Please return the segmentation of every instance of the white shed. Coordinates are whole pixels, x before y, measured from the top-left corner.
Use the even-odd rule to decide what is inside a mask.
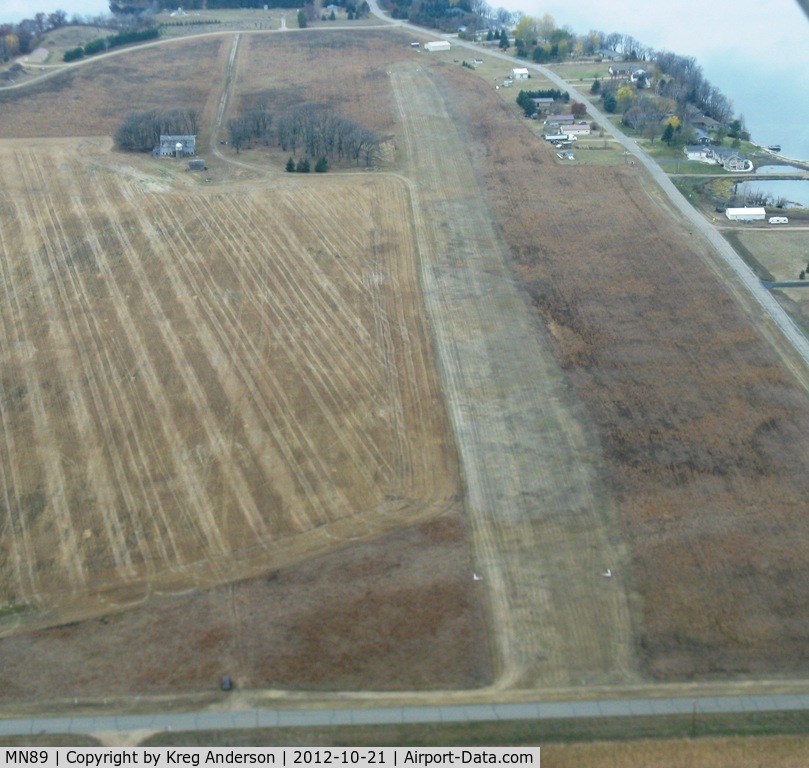
[[[731,220],[738,221],[745,221],[764,220],[766,216],[766,212],[764,208],[760,207],[746,207],[742,208],[726,208],[726,217]]]
[[[512,68],[512,77],[514,80],[523,79],[529,79],[529,72],[527,68]]]
[[[425,43],[424,47],[428,52],[443,51],[448,51],[451,49],[450,42],[443,40],[441,41],[432,41]]]

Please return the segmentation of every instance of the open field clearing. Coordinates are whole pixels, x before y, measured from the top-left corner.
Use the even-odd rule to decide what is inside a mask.
[[[405,190],[399,181],[359,179],[213,193],[155,191],[141,180],[103,168],[106,149],[68,141],[53,142],[5,142],[0,157],[5,184],[2,194],[2,434],[2,593],[6,602],[45,610],[48,621],[135,602],[154,591],[175,590],[236,578],[442,512],[458,494],[458,479],[421,313]],[[350,189],[350,206],[337,202]],[[12,623],[39,613],[9,616]]]

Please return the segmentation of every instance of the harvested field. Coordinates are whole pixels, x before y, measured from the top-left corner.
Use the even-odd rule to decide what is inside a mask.
[[[38,609],[12,618],[65,619],[136,602],[156,591],[177,590],[239,578],[442,512],[459,496],[459,481],[421,313],[406,191],[397,180],[359,178],[212,192],[168,189],[102,165],[110,160],[105,146],[24,142],[3,144],[0,165],[9,182],[2,192],[2,398],[2,593],[5,601]]]

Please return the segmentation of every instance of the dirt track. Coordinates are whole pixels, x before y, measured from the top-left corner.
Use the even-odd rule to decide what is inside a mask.
[[[427,305],[431,315],[443,385],[458,440],[472,526],[476,566],[485,587],[500,668],[497,684],[504,687],[616,682],[632,680],[632,646],[628,607],[625,554],[615,539],[613,505],[604,490],[598,448],[584,414],[572,396],[532,310],[516,284],[483,193],[458,130],[445,105],[449,94],[435,75],[415,64],[395,67],[392,77],[416,204],[416,226]],[[609,567],[616,574],[611,579],[601,576]]]

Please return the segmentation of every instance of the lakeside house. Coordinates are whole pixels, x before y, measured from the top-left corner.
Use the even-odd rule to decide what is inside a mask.
[[[687,160],[720,165],[729,172],[751,172],[754,168],[753,162],[737,151],[726,147],[712,146],[704,144],[684,146],[683,150]]]

